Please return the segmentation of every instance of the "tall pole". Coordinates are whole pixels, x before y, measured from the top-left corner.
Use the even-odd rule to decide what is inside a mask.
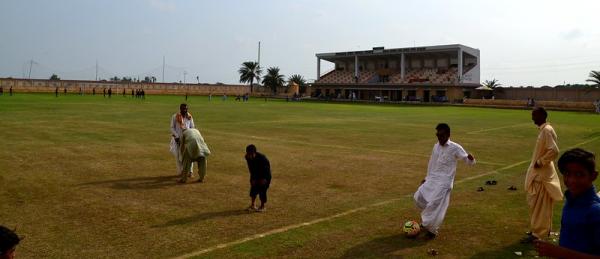
[[[165,62],[165,56],[163,56],[163,60],[162,73],[162,80],[163,84],[165,82],[164,79]]]
[[[258,45],[258,61],[257,61],[259,68],[260,66],[260,55],[261,47],[261,43],[259,40]]]
[[[31,79],[31,74],[33,62],[33,59],[31,59],[30,62],[30,66],[28,76],[29,79]]]
[[[95,76],[95,80],[98,81],[98,61],[96,58],[96,63]]]

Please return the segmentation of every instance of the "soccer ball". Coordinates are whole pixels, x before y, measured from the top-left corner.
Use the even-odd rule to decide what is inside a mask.
[[[419,223],[415,222],[417,221],[410,220],[406,222],[405,222],[403,226],[403,231],[407,237],[416,237],[420,232],[420,228]]]

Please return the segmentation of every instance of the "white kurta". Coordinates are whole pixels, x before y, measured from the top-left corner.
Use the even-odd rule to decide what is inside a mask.
[[[179,125],[176,118],[177,117],[177,113],[172,116],[170,127],[170,130],[172,135],[170,145],[170,152],[174,155],[176,159],[177,172],[178,176],[182,172],[183,166],[180,156],[180,151],[179,153],[180,146],[175,142],[175,138],[181,138],[183,129],[191,128],[195,128],[194,122],[192,117],[188,118],[184,117],[183,120],[183,124]]]
[[[421,209],[422,225],[432,233],[437,234],[445,216],[449,203],[451,189],[453,188],[453,183],[456,171],[457,160],[463,160],[469,165],[475,164],[475,160],[469,160],[467,152],[457,143],[448,140],[446,144],[442,146],[437,143],[434,146],[428,165],[428,171],[424,182],[413,196],[417,206]]]

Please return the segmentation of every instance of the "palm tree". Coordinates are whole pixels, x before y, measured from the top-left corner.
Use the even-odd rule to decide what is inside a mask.
[[[288,80],[289,83],[294,83],[298,84],[300,89],[299,89],[301,94],[305,93],[306,91],[306,81],[302,76],[298,74],[293,74],[295,75],[291,75]]]
[[[600,88],[600,71],[593,71],[593,70],[589,73],[589,77],[591,77],[585,81],[590,82],[594,83],[593,86],[594,87]]]
[[[250,92],[254,91],[253,90],[253,84],[254,80],[259,81],[260,79],[260,75],[262,71],[258,63],[256,62],[248,61],[243,63],[241,68],[238,71],[240,75],[240,81],[241,83],[245,83],[249,82],[250,84]]]
[[[485,86],[491,89],[495,89],[495,88],[503,86],[500,84],[498,80],[494,79],[491,80],[485,80],[483,84],[483,86]]]
[[[284,75],[279,74],[280,69],[277,67],[271,67],[267,69],[267,73],[264,77],[262,83],[273,91],[275,95],[277,91],[277,87],[281,87],[285,84]]]

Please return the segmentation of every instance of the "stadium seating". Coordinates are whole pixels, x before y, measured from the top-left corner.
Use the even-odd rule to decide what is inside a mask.
[[[457,67],[451,67],[447,69],[443,68],[428,68],[407,70],[404,80],[401,77],[401,72],[398,70],[389,75],[389,79],[388,83],[394,84],[421,83],[446,84],[455,83],[457,79]],[[354,72],[350,71],[334,70],[322,76],[318,81],[320,83],[340,83],[344,84],[355,83],[354,76]],[[380,83],[379,77],[375,71],[361,71],[359,76],[358,83]],[[470,69],[472,68],[467,67],[466,69]]]

